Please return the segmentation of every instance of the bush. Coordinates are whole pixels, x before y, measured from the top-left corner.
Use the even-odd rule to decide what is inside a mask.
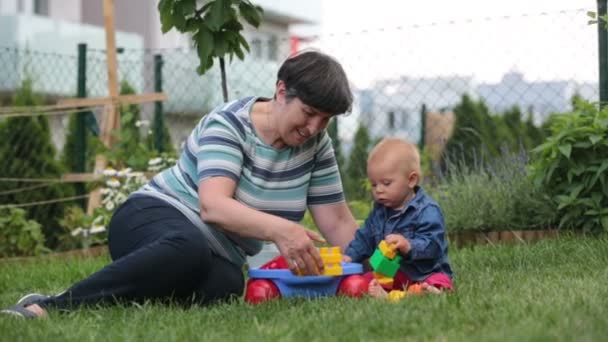
[[[427,189],[428,193],[438,202],[444,214],[447,228],[451,231],[469,230],[486,231],[494,230],[529,229],[538,227],[547,228],[555,221],[555,212],[554,205],[544,192],[534,186],[527,169],[528,159],[526,152],[515,154],[509,154],[505,152],[503,157],[486,164],[475,167],[469,167],[462,162],[458,165],[449,165],[447,176],[437,187]]]
[[[27,256],[35,256],[47,251],[44,245],[44,236],[41,230],[41,225],[37,222],[33,220],[27,220],[24,210],[19,208],[5,207],[0,207],[0,257]]]
[[[39,116],[13,117],[0,122],[0,135],[2,142],[0,146],[0,176],[5,177],[33,178],[38,179],[57,179],[65,172],[60,162],[55,159],[56,152],[51,140],[51,134],[48,120],[46,116],[40,114]],[[0,197],[0,204],[17,204],[32,203],[69,197],[73,195],[73,186],[63,183],[49,183],[44,187],[31,190],[21,190],[33,186],[28,182],[17,181],[13,182],[0,182],[0,192],[8,193]],[[57,244],[58,221],[69,202],[55,202],[26,207],[27,217],[41,224],[48,246],[52,248]],[[36,106],[42,103],[33,91],[33,82],[29,79],[25,79],[15,94],[13,100],[13,106]]]
[[[557,206],[559,218],[559,227],[576,228],[586,231],[608,231],[608,107],[600,110],[594,105],[578,99],[573,112],[554,116],[549,123],[550,135],[545,142],[534,150],[535,161],[532,166],[532,172],[534,176],[535,185],[546,191]]]

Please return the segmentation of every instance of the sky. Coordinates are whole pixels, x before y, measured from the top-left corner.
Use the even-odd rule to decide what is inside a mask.
[[[586,11],[596,9],[596,0],[461,0],[457,1],[437,0],[433,1],[411,0],[322,0],[322,25],[317,29],[321,36],[320,47],[340,60],[347,70],[351,79],[357,86],[366,87],[376,80],[404,75],[411,77],[432,77],[450,75],[470,76],[479,82],[498,82],[505,72],[514,71],[522,72],[527,80],[575,79],[581,81],[595,81],[597,77],[597,26],[588,25]]]
[[[337,58],[342,64],[355,88],[363,89],[372,86],[376,81],[403,77],[424,78],[453,76],[471,78],[474,84],[499,82],[506,72],[520,72],[526,81],[551,81],[570,80],[596,83],[598,66],[597,43],[597,26],[588,24],[587,10],[596,11],[596,0],[437,0],[433,1],[413,0],[322,0],[322,23],[311,31],[318,34],[318,41],[311,43]],[[349,117],[341,118],[341,137],[347,142],[357,123],[357,112]]]

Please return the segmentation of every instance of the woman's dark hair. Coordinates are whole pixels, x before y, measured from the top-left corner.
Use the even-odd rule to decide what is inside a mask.
[[[335,115],[344,113],[350,111],[353,99],[352,93],[350,89],[347,77],[340,63],[332,57],[317,51],[304,51],[293,56],[286,60],[279,69],[277,76],[277,81],[283,81],[285,85],[288,99],[297,97],[305,104],[312,107],[317,110]]]

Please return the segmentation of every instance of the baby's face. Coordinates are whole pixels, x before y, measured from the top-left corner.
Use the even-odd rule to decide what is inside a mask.
[[[415,184],[410,184],[409,178],[410,172],[405,170],[397,164],[388,160],[380,161],[376,160],[367,164],[368,177],[372,186],[372,193],[375,201],[385,206],[396,210],[401,208],[411,199],[414,189]]]

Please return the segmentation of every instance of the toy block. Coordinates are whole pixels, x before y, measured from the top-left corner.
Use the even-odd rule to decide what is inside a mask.
[[[383,239],[380,243],[378,248],[379,248],[383,255],[387,257],[389,259],[394,259],[396,255],[396,252],[393,246],[394,245],[390,245],[384,240]]]
[[[397,302],[401,300],[407,296],[407,293],[404,291],[397,290],[393,290],[388,293],[387,298],[390,302]]]
[[[394,279],[390,277],[388,277],[380,273],[374,272],[373,271],[373,275],[374,277],[383,288],[392,288]]]
[[[341,266],[338,264],[333,264],[331,265],[326,265],[324,268],[324,270],[323,275],[328,276],[338,276],[343,274],[343,270]]]
[[[324,266],[324,270],[323,275],[329,276],[333,276],[342,275],[343,271],[341,265],[342,259],[342,255],[340,247],[321,247],[319,250]]]
[[[370,264],[376,273],[380,273],[388,277],[393,278],[397,272],[400,266],[401,258],[400,256],[397,256],[392,260],[383,255],[379,249],[377,248],[369,260]]]
[[[340,248],[341,247],[322,247],[319,249],[320,255],[321,257],[324,263],[324,264],[337,263],[341,263],[342,259],[342,254]]]

